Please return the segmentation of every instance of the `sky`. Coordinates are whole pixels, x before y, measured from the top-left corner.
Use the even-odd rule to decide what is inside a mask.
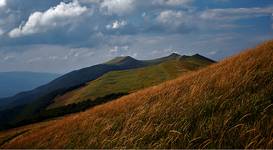
[[[220,60],[246,49],[254,46],[259,43],[273,38],[273,0],[0,0],[0,72],[17,71],[49,72],[56,73],[65,73],[78,69],[101,63],[117,56],[131,56],[137,59],[151,59],[168,55],[174,52],[184,55],[192,55],[197,53],[216,60]]]

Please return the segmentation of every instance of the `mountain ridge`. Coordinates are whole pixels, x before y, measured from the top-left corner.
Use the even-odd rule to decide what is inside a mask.
[[[108,148],[152,148],[161,149],[165,148],[174,149],[188,148],[205,149],[225,148],[223,149],[235,148],[256,149],[254,148],[269,149],[273,147],[272,139],[273,123],[272,125],[273,99],[272,95],[273,91],[273,41],[269,41],[256,47],[226,59],[218,63],[191,73],[183,75],[177,79],[163,83],[159,85],[142,90],[119,99],[70,116],[27,126],[0,133],[0,141],[6,141],[0,147],[5,148]],[[7,142],[7,138],[16,136]]]
[[[41,86],[31,91],[23,92],[18,94],[13,97],[4,99],[6,101],[11,102],[5,105],[2,105],[2,111],[0,111],[0,121],[3,121],[2,125],[6,126],[5,124],[8,122],[17,122],[23,120],[27,117],[40,112],[53,102],[54,98],[63,95],[68,92],[81,87],[85,86],[86,83],[94,80],[100,77],[109,72],[114,71],[128,70],[146,67],[149,66],[159,64],[166,61],[175,60],[180,60],[176,58],[167,56],[167,57],[160,58],[146,61],[142,61],[134,59],[129,57],[121,58],[117,61],[111,63],[113,64],[100,64],[85,68],[73,71],[58,78],[54,80],[48,84]],[[189,70],[193,70],[205,64],[204,61],[194,62],[199,59],[194,59],[190,61]],[[107,95],[101,95],[101,97],[113,94],[116,93],[107,93]],[[118,76],[122,76],[121,74]],[[128,92],[122,91],[126,93]]]
[[[12,97],[4,98],[0,99],[0,101],[5,101],[9,103],[11,104],[5,104],[4,106],[9,108],[11,107],[7,105],[12,105],[12,108],[13,107],[27,103],[33,101],[34,97],[36,99],[40,98],[34,95],[43,95],[51,92],[58,89],[63,89],[70,88],[76,86],[78,86],[87,82],[93,80],[106,73],[110,71],[119,70],[123,70],[136,68],[159,63],[170,59],[174,59],[173,58],[169,56],[155,59],[151,60],[145,60],[143,61],[135,59],[129,56],[121,57],[117,58],[119,59],[122,58],[122,62],[116,61],[117,57],[105,63],[92,66],[73,71],[62,76],[56,79],[45,85],[38,87],[33,90],[20,93],[19,93]],[[1,107],[0,105],[0,110],[3,109],[3,106]],[[66,83],[66,86],[63,86],[64,83]],[[27,98],[22,98],[22,97],[26,97]],[[24,99],[25,100],[20,100],[20,99]],[[112,61],[112,63],[108,63]]]
[[[114,71],[107,73],[95,80],[89,82],[85,85],[79,89],[66,93],[57,97],[52,105],[56,107],[58,102],[61,101],[63,102],[59,104],[65,103],[66,105],[75,102],[79,102],[84,101],[90,99],[90,100],[105,96],[110,94],[117,93],[130,93],[146,87],[158,84],[164,81],[169,80],[175,78],[179,75],[192,71],[193,71],[211,64],[213,63],[210,61],[203,61],[202,64],[195,65],[187,59],[182,59],[180,55],[175,56],[173,55],[167,57],[169,58],[165,60],[158,64],[152,65],[145,67],[127,70],[121,71]]]

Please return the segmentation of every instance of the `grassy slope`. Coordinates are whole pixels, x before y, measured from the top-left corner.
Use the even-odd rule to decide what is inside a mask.
[[[183,73],[190,71],[195,70],[201,67],[211,64],[211,62],[206,61],[202,61],[202,59],[195,59],[190,57],[187,59],[181,59],[169,60],[157,65],[150,66],[142,68],[122,71],[115,71],[108,73],[97,79],[88,83],[89,84],[79,89],[77,89],[55,99],[53,104],[52,104],[47,108],[52,108],[87,100],[88,99],[95,99],[99,97],[102,97],[109,94],[116,93],[128,93],[151,86],[156,85],[164,81],[176,78]]]
[[[184,75],[177,79],[129,95],[112,102],[90,109],[90,110],[55,120],[28,126],[0,133],[0,143],[2,148],[126,148],[235,148],[273,148],[273,53],[273,40],[253,49],[201,70]]]

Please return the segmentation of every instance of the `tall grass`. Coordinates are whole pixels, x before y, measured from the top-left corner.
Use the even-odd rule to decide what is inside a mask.
[[[28,126],[0,133],[0,141],[21,131],[27,131],[3,143],[1,148],[273,148],[273,41],[268,41],[253,49],[248,50],[234,57],[228,58],[217,64],[213,65],[201,70],[184,75],[179,78],[129,95],[112,102],[98,106],[87,111],[55,120]]]

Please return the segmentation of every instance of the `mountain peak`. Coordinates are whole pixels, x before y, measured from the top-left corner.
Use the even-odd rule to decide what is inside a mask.
[[[125,60],[132,59],[136,60],[132,57],[130,56],[120,56],[115,58],[116,59],[120,59]]]
[[[191,56],[194,58],[203,59],[208,61],[215,62],[217,62],[204,56],[197,53]]]
[[[203,56],[198,53],[195,54],[191,56],[196,57],[205,57]]]
[[[135,62],[139,61],[134,58],[130,56],[118,56],[120,57],[115,57],[115,58],[107,62],[106,64],[121,64],[129,62]]]
[[[168,56],[171,57],[179,57],[182,56],[176,53],[172,53]]]

